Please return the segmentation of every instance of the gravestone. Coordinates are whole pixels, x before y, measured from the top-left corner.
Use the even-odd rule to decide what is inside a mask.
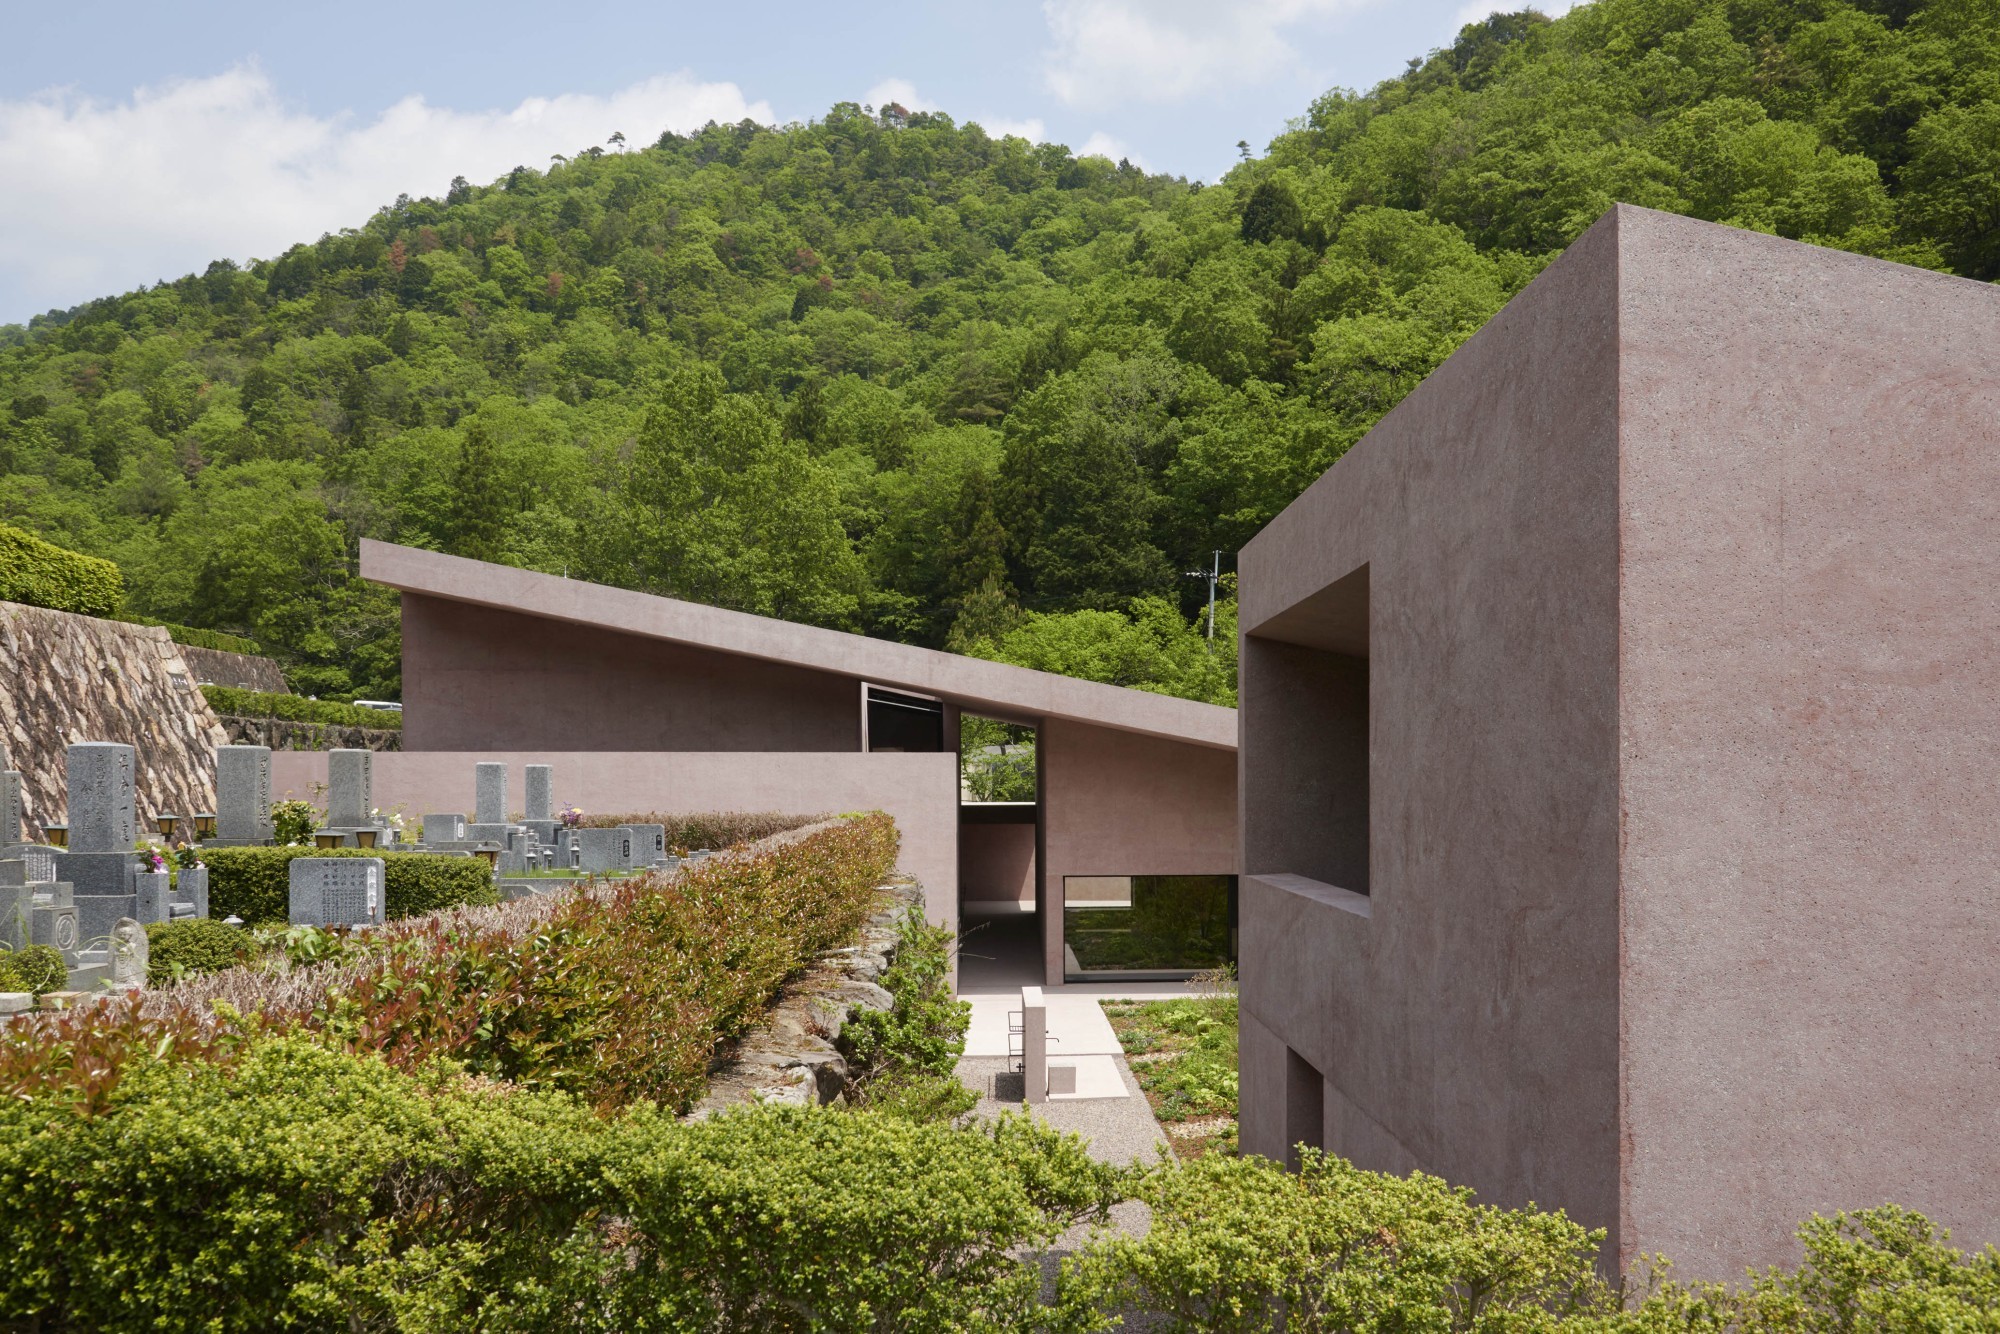
[[[481,824],[505,824],[507,820],[507,767],[504,763],[482,762],[475,765],[475,822]]]
[[[110,981],[114,987],[136,987],[145,985],[149,961],[149,941],[145,931],[139,922],[131,918],[122,918],[114,926],[110,934]]]
[[[0,846],[15,845],[21,841],[23,824],[23,779],[19,772],[0,769]]]
[[[74,853],[128,853],[137,837],[135,814],[135,752],[132,746],[117,743],[85,742],[67,747],[68,847]]]
[[[328,755],[328,828],[349,830],[369,826],[372,806],[372,753],[364,749],[334,749]]]
[[[651,866],[666,856],[665,836],[665,826],[661,824],[642,824],[629,826],[635,836],[632,857],[634,866]]]
[[[571,845],[575,852],[575,867],[585,872],[598,874],[629,869],[631,865],[632,836],[629,829],[578,829],[573,832]]]
[[[534,834],[538,842],[546,846],[555,846],[560,826],[555,820],[540,820],[528,819],[519,822]]]
[[[266,746],[226,745],[217,748],[217,824],[213,841],[222,844],[259,844],[267,842],[273,837],[271,814],[271,750]]]
[[[481,823],[467,823],[461,837],[468,841],[493,843],[505,847],[512,827],[505,823]]]
[[[463,840],[466,836],[464,830],[467,822],[462,814],[435,814],[423,816],[422,838],[425,843]]]
[[[539,822],[550,822],[554,820],[552,804],[552,766],[531,764],[524,767],[524,797],[525,821],[531,824]]]
[[[290,861],[288,918],[290,925],[335,926],[381,925],[385,922],[384,863],[380,858],[327,858],[299,857]]]

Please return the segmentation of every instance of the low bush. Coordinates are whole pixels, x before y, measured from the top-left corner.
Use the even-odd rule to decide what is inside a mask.
[[[774,812],[736,813],[732,812],[671,813],[650,812],[623,814],[585,814],[579,823],[586,828],[613,828],[634,824],[655,824],[664,826],[666,847],[690,850],[703,848],[717,850],[755,841],[831,818],[824,814],[797,815]]]
[[[254,941],[247,931],[212,918],[149,924],[146,929],[149,950],[148,983],[158,985],[185,977],[217,972],[244,962],[254,951]]]
[[[1154,1315],[1148,1330],[1240,1334],[1282,1329],[1291,1334],[1343,1331],[1552,1329],[1560,1318],[1589,1318],[1616,1310],[1615,1299],[1598,1276],[1594,1262],[1604,1233],[1589,1231],[1560,1213],[1497,1209],[1472,1203],[1471,1192],[1419,1173],[1402,1178],[1363,1171],[1342,1160],[1308,1150],[1296,1175],[1264,1159],[1214,1156],[1154,1169],[1143,1178],[1136,1193],[1152,1210],[1145,1237],[1110,1236],[1063,1266],[1059,1289],[1069,1331],[1118,1328],[1113,1312],[1130,1309]]]
[[[87,1115],[48,1100],[10,1100],[0,1108],[0,1322],[46,1328],[312,1328],[855,1331],[1019,1328],[1040,1283],[1030,1251],[1076,1221],[1102,1217],[1117,1175],[1091,1162],[1080,1143],[1020,1118],[974,1133],[838,1111],[762,1108],[683,1125],[645,1105],[607,1121],[571,1100],[433,1075],[414,1076],[295,1037],[256,1043],[231,1070],[148,1059],[103,1107]]]
[[[723,856],[674,876],[637,876],[560,895],[431,914],[363,934],[287,931],[280,950],[258,968],[237,968],[71,1015],[30,1016],[0,1028],[0,1097],[107,1099],[132,1063],[161,1048],[227,1064],[245,1043],[269,1031],[303,1027],[334,1047],[379,1054],[400,1069],[419,1070],[442,1058],[482,1077],[573,1092],[606,1109],[644,1100],[679,1109],[700,1096],[712,1054],[759,1018],[784,979],[822,951],[851,939],[880,902],[877,888],[895,863],[894,823],[880,814],[831,826],[764,854]],[[290,859],[314,850],[274,848],[209,848],[212,911],[280,921]],[[397,902],[400,863],[486,868],[476,859],[386,854],[392,909]],[[238,907],[224,908],[223,893],[239,893]]]
[[[448,1056],[481,1076],[574,1092],[605,1108],[645,1099],[676,1109],[690,1105],[706,1086],[708,1064],[719,1043],[737,1037],[761,1016],[784,979],[820,953],[852,938],[879,902],[878,887],[894,865],[898,840],[892,820],[878,815],[833,826],[760,855],[719,858],[671,877],[642,874],[545,902],[523,900],[487,914],[418,922],[368,964],[316,1020],[358,1050],[377,1051],[412,1070],[435,1056]]]
[[[207,684],[199,687],[215,712],[222,715],[280,719],[322,725],[382,729],[401,728],[402,716],[399,712],[359,708],[352,705],[313,699],[304,696],[261,692]]]
[[[30,945],[16,950],[0,949],[0,991],[17,992],[32,992],[38,995],[64,988],[67,980],[67,967],[59,951],[48,945]]]
[[[346,848],[322,849],[301,846],[255,847],[206,847],[201,851],[210,873],[209,901],[211,916],[221,918],[234,915],[251,924],[281,923],[289,919],[289,862],[301,856],[375,856],[383,859],[385,911],[391,920],[458,906],[496,903],[498,898],[491,871],[481,858]]]
[[[113,562],[61,548],[17,527],[0,524],[0,600],[99,617],[114,616],[123,597],[122,574]]]
[[[955,937],[951,930],[930,924],[919,910],[911,909],[898,919],[897,951],[879,981],[895,1001],[889,1011],[861,1011],[842,1028],[837,1044],[848,1064],[848,1097],[854,1103],[921,1120],[949,1119],[968,1111],[977,1103],[977,1096],[956,1077],[956,1062],[963,1053],[972,1006],[956,998],[949,980]]]
[[[125,614],[116,618],[129,623],[163,628],[167,630],[171,639],[178,644],[243,655],[260,656],[263,650],[255,640],[211,629],[186,626],[142,616]]]

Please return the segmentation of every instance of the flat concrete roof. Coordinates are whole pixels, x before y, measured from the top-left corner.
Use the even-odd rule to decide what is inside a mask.
[[[1050,717],[1234,751],[1238,725],[1234,709],[775,619],[366,539],[361,542],[360,573],[365,579],[409,593],[811,669],[942,698],[969,712],[1027,719]]]

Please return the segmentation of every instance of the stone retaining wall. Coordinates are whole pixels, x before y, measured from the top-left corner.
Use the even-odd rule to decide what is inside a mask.
[[[828,1104],[843,1099],[849,1070],[833,1042],[844,1025],[861,1010],[888,1011],[894,1000],[878,981],[893,959],[898,941],[896,922],[909,909],[923,910],[923,890],[912,880],[905,878],[881,886],[884,905],[866,921],[856,944],[825,953],[783,991],[765,1020],[741,1039],[729,1055],[712,1068],[708,1092],[688,1116],[698,1120],[733,1106],[771,1102],[792,1105]]]
[[[0,736],[11,766],[23,773],[24,824],[29,838],[40,839],[44,822],[63,822],[67,803],[66,746],[84,740],[134,745],[137,755],[136,807],[142,823],[161,811],[185,814],[214,810],[214,748],[228,737],[197,686],[180,649],[165,630],[0,601]]]
[[[289,689],[279,664],[268,658],[181,644],[180,652],[199,684],[209,684],[268,693],[288,693]]]
[[[335,749],[365,749],[373,751],[400,751],[403,737],[399,729],[378,729],[313,723],[265,717],[221,715],[220,722],[227,733],[230,744],[267,746],[276,751],[323,751]]]

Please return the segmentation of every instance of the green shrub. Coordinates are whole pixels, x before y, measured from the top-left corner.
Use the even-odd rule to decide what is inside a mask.
[[[1617,1309],[1594,1264],[1604,1233],[1588,1231],[1562,1214],[1475,1205],[1470,1192],[1419,1172],[1403,1178],[1364,1171],[1309,1148],[1296,1175],[1265,1159],[1212,1156],[1149,1170],[1136,1193],[1153,1211],[1146,1237],[1110,1236],[1063,1266],[1059,1294],[1073,1331],[1117,1328],[1110,1313],[1126,1309],[1157,1313],[1148,1330],[1241,1334],[1280,1329],[1296,1334],[1342,1331],[1551,1329],[1561,1317],[1588,1319]]]
[[[674,813],[648,812],[619,814],[584,814],[578,823],[585,828],[612,828],[636,824],[656,824],[664,826],[666,847],[688,850],[703,848],[717,850],[733,847],[828,819],[824,814],[795,815],[776,812],[720,812]]]
[[[164,628],[174,642],[184,645],[251,656],[262,656],[263,650],[255,640],[216,630],[186,626],[142,616],[126,614],[116,618],[129,623]]]
[[[1796,1270],[1773,1269],[1753,1277],[1747,1288],[1664,1283],[1629,1310],[1606,1320],[1598,1327],[1607,1334],[1666,1334],[1670,1331],[1732,1331],[1736,1334],[1883,1334],[1904,1331],[1989,1331],[2000,1329],[2000,1251],[1990,1245],[1971,1257],[1948,1245],[1950,1235],[1919,1214],[1892,1204],[1827,1218],[1816,1215],[1797,1230],[1805,1256]]]
[[[105,618],[115,613],[123,597],[122,575],[115,563],[61,548],[21,529],[0,523],[0,600]]]
[[[1019,1118],[977,1133],[828,1110],[757,1109],[684,1125],[648,1106],[605,1120],[567,1098],[409,1075],[295,1037],[257,1042],[234,1067],[147,1059],[87,1116],[61,1100],[8,1098],[0,1108],[0,1325],[37,1328],[266,1330],[275,1328],[853,1331],[1021,1328],[1040,1282],[1032,1252],[1077,1220],[1101,1217],[1118,1181],[1074,1140]]]
[[[44,993],[63,989],[67,981],[67,967],[59,951],[48,945],[30,945],[17,950],[0,949],[0,991]]]
[[[149,948],[148,983],[158,985],[186,976],[217,972],[244,962],[253,953],[254,943],[247,930],[210,918],[149,924],[146,929]]]
[[[347,848],[325,849],[296,846],[272,847],[206,847],[202,852],[210,872],[210,915],[219,918],[235,915],[252,924],[285,922],[289,915],[289,867],[292,859],[304,856],[377,856],[384,861],[385,912],[392,919],[463,905],[497,903],[498,897],[490,869],[481,858]]]
[[[312,699],[302,696],[261,692],[214,685],[201,685],[201,690],[216,713],[229,716],[273,718],[321,725],[395,729],[401,727],[401,713],[359,708],[352,705]]]
[[[843,1027],[837,1044],[848,1063],[848,1096],[855,1103],[919,1119],[947,1119],[969,1111],[978,1099],[955,1075],[956,1064],[963,1051],[972,1006],[956,998],[949,980],[955,936],[949,929],[930,924],[914,907],[897,919],[898,947],[880,982],[895,1001],[889,1011],[861,1011]]]

